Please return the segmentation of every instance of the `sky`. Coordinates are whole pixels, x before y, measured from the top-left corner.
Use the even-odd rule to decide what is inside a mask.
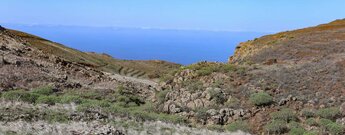
[[[326,23],[338,19],[345,18],[344,0],[1,0],[0,17],[0,23],[34,25],[57,25],[80,26],[109,27],[126,27],[176,29],[192,29],[211,30],[234,31],[275,32],[289,30]]]

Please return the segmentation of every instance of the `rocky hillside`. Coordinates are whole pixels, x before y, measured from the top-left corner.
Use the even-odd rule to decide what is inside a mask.
[[[82,65],[95,68],[105,72],[121,74],[122,75],[133,77],[147,78],[154,79],[159,78],[161,74],[165,74],[169,71],[180,67],[180,65],[178,64],[162,61],[157,60],[145,61],[121,60],[112,58],[112,57],[106,54],[88,53],[82,52],[65,46],[33,35],[18,31],[12,30],[8,30],[11,34],[15,35],[28,42],[30,47],[36,48],[44,53],[51,54],[62,58],[70,62],[73,62]]]
[[[69,135],[104,134],[114,135],[157,134],[220,134],[227,135],[231,134],[242,135],[246,133],[239,131],[232,133],[225,131],[220,131],[216,129],[203,129],[193,125],[185,116],[170,114],[161,112],[157,106],[156,94],[162,89],[155,80],[173,70],[178,70],[179,65],[161,61],[134,61],[116,60],[105,54],[85,53],[64,46],[32,35],[0,27],[0,134],[46,134]]]
[[[35,36],[16,31],[0,28],[0,88],[1,92],[0,113],[0,133],[21,134],[25,133],[36,134],[207,134],[272,134],[317,135],[323,134],[340,135],[345,134],[345,34],[345,20],[338,20],[330,23],[308,28],[265,36],[240,44],[237,48],[234,56],[230,58],[229,63],[202,62],[183,67],[165,62],[157,61],[130,61],[116,60],[107,55],[91,53],[83,53]],[[145,78],[150,77],[162,80],[157,82]]]
[[[254,134],[316,134],[344,134],[345,114],[344,108],[345,96],[345,78],[345,20],[338,20],[324,25],[265,36],[240,44],[237,48],[234,56],[230,57],[228,64],[218,63],[202,62],[185,67],[166,77],[166,81],[162,83],[163,91],[156,97],[160,104],[160,110],[170,114],[177,114],[187,117],[193,122],[213,127],[218,124],[220,129],[240,130],[250,132]]]

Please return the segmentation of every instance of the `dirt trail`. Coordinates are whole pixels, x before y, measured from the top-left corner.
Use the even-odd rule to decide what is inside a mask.
[[[152,86],[154,87],[158,86],[158,83],[157,82],[146,79],[141,79],[133,77],[124,76],[119,74],[113,74],[107,73],[111,78],[122,82],[128,82],[139,83]]]

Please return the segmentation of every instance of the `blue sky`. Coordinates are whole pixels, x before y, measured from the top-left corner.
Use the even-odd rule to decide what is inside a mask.
[[[1,0],[0,17],[0,23],[21,24],[56,25],[96,26],[144,27],[176,29],[194,29],[217,30],[240,31],[275,32],[311,26],[331,21],[336,19],[345,18],[345,8],[344,10],[345,1],[341,0],[246,0]]]

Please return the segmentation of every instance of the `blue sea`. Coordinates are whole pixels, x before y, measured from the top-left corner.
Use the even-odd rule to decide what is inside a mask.
[[[239,43],[259,37],[269,33],[251,32],[234,32],[214,31],[192,30],[173,30],[153,29],[131,28],[98,27],[57,26],[42,26],[36,25],[32,26],[22,25],[12,25],[8,24],[3,26],[5,27],[30,33],[65,45],[82,51],[102,53],[106,53],[118,59],[135,60],[163,60],[186,65],[202,61],[209,61],[226,62],[229,56],[233,55],[235,48]]]

